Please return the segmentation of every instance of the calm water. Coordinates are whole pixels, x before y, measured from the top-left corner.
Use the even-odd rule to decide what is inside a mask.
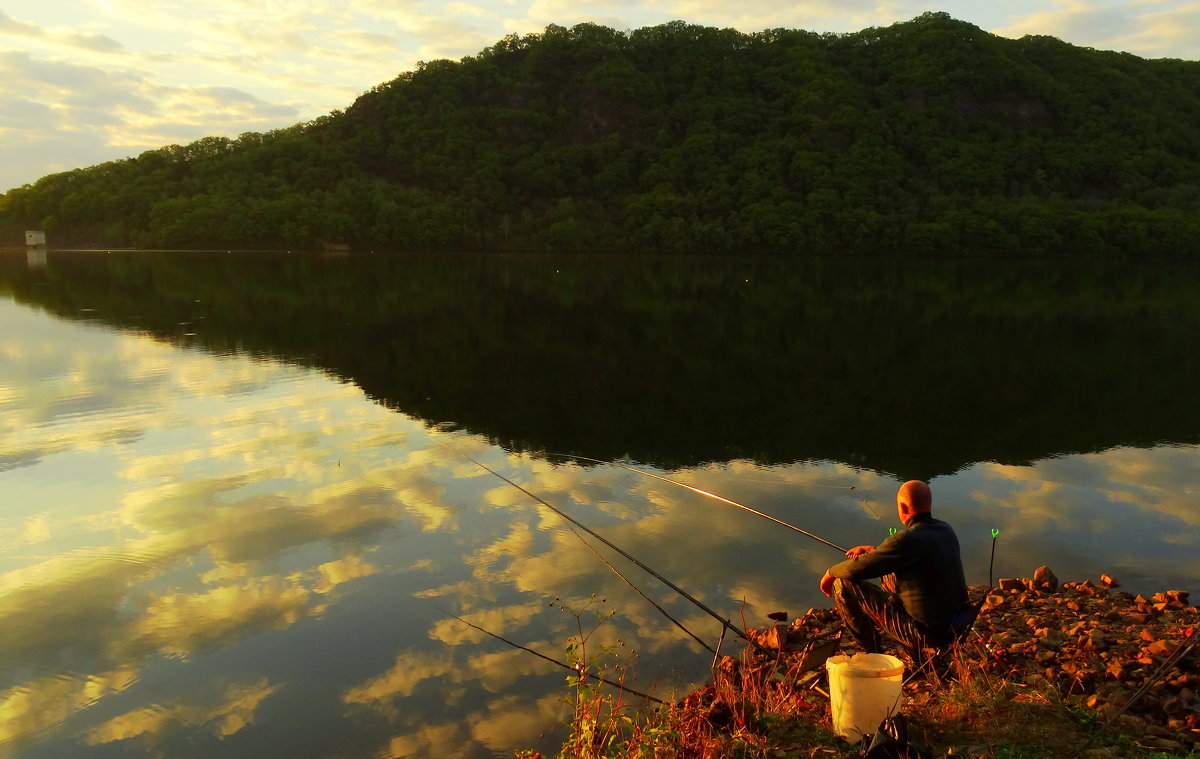
[[[666,693],[703,678],[710,657],[627,588],[548,510],[463,457],[472,456],[572,514],[734,620],[823,603],[815,583],[836,552],[767,522],[615,466],[588,466],[549,453],[624,460],[730,497],[846,545],[879,541],[894,524],[894,488],[911,476],[931,479],[939,512],[959,530],[971,582],[987,582],[991,529],[1000,528],[995,575],[1026,574],[1046,562],[1066,580],[1115,573],[1129,590],[1200,589],[1196,557],[1200,520],[1200,271],[1184,266],[501,256],[308,257],[50,253],[44,262],[18,253],[0,258],[0,757],[490,756],[521,747],[553,748],[566,715],[564,673],[457,622],[450,613],[558,657],[575,620],[547,602],[584,603],[594,592],[617,614],[593,640],[621,639],[638,652],[638,687]],[[715,643],[720,626],[616,557],[609,557],[695,632]]]

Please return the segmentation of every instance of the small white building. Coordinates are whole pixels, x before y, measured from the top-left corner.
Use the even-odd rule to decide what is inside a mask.
[[[27,246],[46,246],[46,237],[44,231],[29,230],[25,230],[25,240]]]

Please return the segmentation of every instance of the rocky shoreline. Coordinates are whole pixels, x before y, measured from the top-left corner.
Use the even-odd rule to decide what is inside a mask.
[[[1029,578],[1004,578],[994,587],[972,586],[971,596],[988,595],[971,635],[959,650],[957,667],[968,673],[1002,679],[1020,686],[1036,681],[1043,690],[1049,686],[1066,708],[1091,711],[1106,734],[1126,737],[1125,744],[1156,752],[1183,755],[1200,750],[1200,628],[1200,609],[1190,604],[1187,591],[1167,590],[1148,598],[1122,591],[1117,580],[1104,574],[1099,581],[1059,582],[1050,570],[1042,566]],[[812,609],[788,626],[787,640],[793,643],[835,635],[841,624],[833,609]],[[916,708],[935,697],[936,684],[915,680],[906,685],[907,703]],[[1122,756],[1121,745],[1088,747],[1082,756]],[[776,648],[781,637],[778,627],[757,631],[756,641]],[[1164,669],[1164,663],[1186,650],[1188,654]],[[936,747],[938,735],[926,735]],[[851,641],[843,640],[843,648],[853,649]]]

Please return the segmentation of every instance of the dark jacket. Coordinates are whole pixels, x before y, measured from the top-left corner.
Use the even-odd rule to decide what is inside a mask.
[[[940,634],[946,631],[956,611],[967,601],[968,595],[961,561],[959,544],[953,529],[946,523],[924,513],[914,515],[903,529],[891,536],[868,554],[841,562],[828,570],[830,577],[847,580],[863,580],[881,577],[886,574],[896,573],[897,591],[904,609],[930,632]]]

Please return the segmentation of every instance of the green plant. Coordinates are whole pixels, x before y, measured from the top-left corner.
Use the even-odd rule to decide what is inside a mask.
[[[634,731],[636,706],[628,703],[623,688],[612,689],[604,680],[623,686],[629,669],[636,658],[636,652],[628,650],[619,638],[597,644],[593,640],[597,633],[615,614],[615,610],[602,608],[607,601],[594,595],[575,608],[557,599],[549,603],[575,619],[576,634],[568,638],[564,651],[566,661],[574,667],[576,674],[566,676],[571,693],[566,699],[573,708],[569,736],[561,754],[579,759],[610,756],[623,739],[627,739]]]

